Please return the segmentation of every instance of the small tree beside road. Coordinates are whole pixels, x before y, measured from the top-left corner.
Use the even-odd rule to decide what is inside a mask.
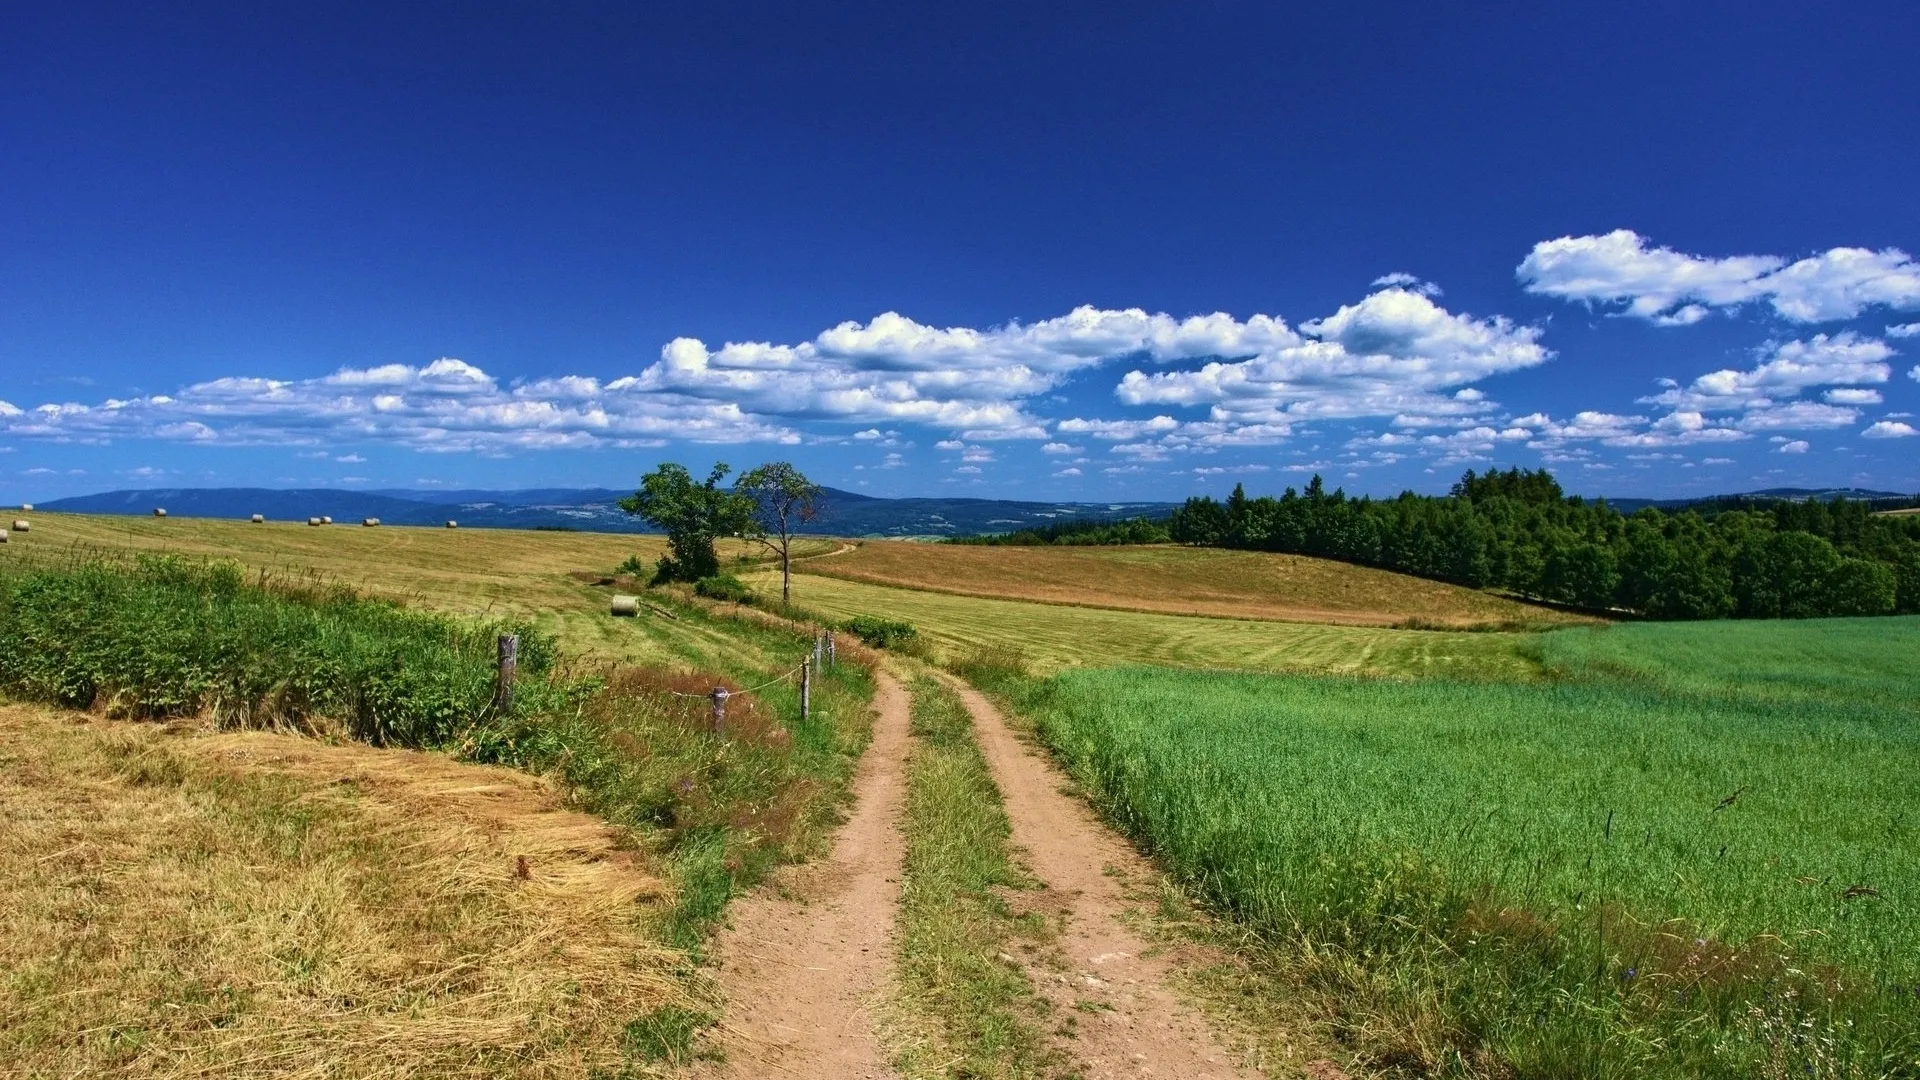
[[[735,487],[735,493],[750,505],[752,522],[745,535],[763,545],[780,559],[782,578],[782,604],[790,604],[790,570],[792,541],[797,528],[818,516],[821,490],[789,462],[772,462],[742,474]]]
[[[747,534],[755,527],[754,503],[743,495],[718,487],[731,470],[725,463],[716,464],[703,484],[696,482],[685,466],[670,462],[643,476],[639,490],[618,502],[619,507],[662,528],[668,536],[669,555],[661,560],[654,577],[656,583],[678,580],[695,581],[718,574],[719,560],[713,544],[717,537]]]

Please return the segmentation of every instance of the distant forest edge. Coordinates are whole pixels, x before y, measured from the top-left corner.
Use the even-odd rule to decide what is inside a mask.
[[[1239,485],[1225,502],[1195,496],[1164,519],[1058,522],[1008,533],[950,540],[962,544],[1121,544],[1166,542],[1321,556],[1593,611],[1667,620],[1877,615],[1920,612],[1920,515],[1885,515],[1876,511],[1914,506],[1917,499],[1792,499],[1745,496],[1716,498],[1674,510],[1644,505],[1628,514],[1603,501],[1567,496],[1549,472],[1517,469],[1466,473],[1443,498],[1406,492],[1394,499],[1349,498],[1338,488],[1329,494],[1317,474],[1302,493],[1290,487],[1279,497],[1249,498]]]
[[[1920,611],[1920,519],[1876,515],[1870,503],[1843,499],[1794,501],[1715,500],[1675,512],[1645,506],[1628,515],[1603,502],[1567,496],[1549,472],[1517,469],[1465,474],[1444,498],[1405,493],[1391,500],[1349,499],[1339,490],[1328,493],[1317,475],[1303,492],[1249,499],[1241,486],[1223,504],[1208,497],[1189,499],[1168,521],[1169,538],[1176,542],[1308,554],[1366,564],[1476,588],[1492,588],[1590,610],[1634,612],[1655,619],[1756,618],[1873,615]]]

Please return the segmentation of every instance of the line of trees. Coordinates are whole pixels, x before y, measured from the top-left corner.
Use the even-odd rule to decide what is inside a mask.
[[[1478,588],[1491,588],[1595,611],[1631,611],[1656,619],[1816,617],[1920,612],[1920,516],[1875,516],[1868,504],[1846,500],[1769,503],[1748,509],[1665,512],[1651,507],[1626,515],[1603,502],[1567,496],[1547,470],[1514,470],[1468,471],[1445,498],[1404,493],[1393,499],[1349,498],[1339,489],[1327,493],[1317,474],[1303,492],[1288,488],[1281,497],[1249,498],[1240,485],[1224,503],[1209,497],[1191,498],[1172,515],[1167,528],[1174,542],[1324,556]]]
[[[1036,526],[1010,532],[946,538],[944,542],[950,544],[981,546],[1074,546],[1164,544],[1172,541],[1165,520],[1137,517],[1118,521],[1083,519],[1073,519]]]

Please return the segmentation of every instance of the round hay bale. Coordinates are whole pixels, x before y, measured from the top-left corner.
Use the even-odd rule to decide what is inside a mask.
[[[20,507],[21,512],[32,512],[34,508],[33,504],[23,503]]]
[[[30,523],[23,519],[17,519],[12,524],[12,532],[26,533],[30,531]]]
[[[333,524],[332,516],[322,515],[320,521],[322,525],[329,525]]]
[[[324,523],[322,518],[316,516],[308,518],[307,524],[311,527],[316,527],[320,526]]]
[[[157,518],[165,518],[167,515],[167,511],[163,508],[155,508],[152,515]]]
[[[250,516],[250,523],[257,524],[261,524],[265,522],[265,516],[257,513]]]
[[[638,615],[638,597],[626,595],[614,595],[611,601],[611,616],[616,617],[634,617]]]
[[[4,544],[10,542],[10,533],[5,531],[0,531],[0,544]]]
[[[377,527],[380,523],[380,519],[373,517],[369,517],[364,519],[363,520],[363,527]]]
[[[445,527],[448,529],[456,529],[459,527],[457,521],[453,520],[447,520]]]

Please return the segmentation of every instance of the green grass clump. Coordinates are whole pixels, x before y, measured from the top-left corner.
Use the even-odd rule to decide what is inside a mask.
[[[971,719],[956,695],[932,678],[920,678],[912,684],[912,751],[908,763],[905,829],[907,848],[901,907],[900,970],[905,1026],[912,1031],[902,1063],[910,1076],[1001,1078],[1045,1076],[1064,1064],[1045,1036],[1046,1007],[1020,968],[999,958],[1009,950],[1045,940],[1048,930],[1043,916],[1018,914],[1007,901],[1008,890],[1031,889],[1036,883],[1014,862],[1009,847],[1011,830],[999,791],[972,736]]]
[[[839,628],[853,635],[869,646],[875,648],[912,652],[920,645],[918,630],[910,623],[873,616],[857,615],[840,623]]]
[[[131,559],[93,559],[9,569],[0,575],[0,692],[129,718],[154,719],[207,713],[230,725],[307,727],[320,718],[344,722],[354,736],[377,744],[425,747],[456,746],[484,724],[499,722],[493,705],[497,635],[511,631],[520,634],[518,710],[535,713],[566,699],[568,688],[550,679],[554,658],[551,640],[525,626],[465,621],[414,611],[341,588],[251,579],[234,563],[142,554]]]
[[[1148,669],[1067,672],[1030,689],[1023,704],[1081,785],[1184,884],[1287,956],[1298,985],[1324,997],[1336,1032],[1369,1064],[1420,1073],[1539,1076],[1920,1076],[1920,710],[1916,704],[1920,619],[1876,619],[1868,635],[1851,622],[1640,627],[1549,635],[1539,649],[1561,680],[1543,685],[1214,674]]]

